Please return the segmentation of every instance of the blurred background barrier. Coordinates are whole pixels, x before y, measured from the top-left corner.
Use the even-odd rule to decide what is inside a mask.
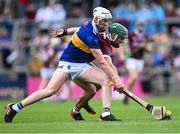
[[[1,78],[0,91],[0,99],[15,99],[19,98],[22,99],[26,96],[25,92],[26,94],[26,81],[24,80],[10,80],[6,79],[2,80]]]

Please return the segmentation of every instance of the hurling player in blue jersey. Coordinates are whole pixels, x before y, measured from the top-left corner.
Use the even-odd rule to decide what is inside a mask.
[[[97,84],[101,85],[102,90],[110,90],[108,83],[110,79],[114,83],[115,87],[118,92],[122,92],[123,88],[120,82],[119,76],[114,72],[112,68],[107,62],[104,58],[102,53],[99,47],[98,33],[106,30],[109,24],[109,21],[112,17],[110,11],[102,7],[98,7],[93,10],[93,16],[94,14],[93,20],[89,20],[87,23],[83,24],[79,30],[74,34],[67,48],[62,55],[59,62],[58,66],[46,88],[42,90],[38,90],[20,102],[15,104],[10,104],[6,105],[5,110],[6,113],[4,117],[5,122],[11,122],[17,113],[19,111],[23,108],[36,102],[52,95],[59,91],[65,82],[69,79],[74,80],[79,79],[88,86],[90,86],[89,82],[90,83]],[[102,69],[92,66],[87,63],[88,57],[92,54],[100,64]],[[107,105],[111,105],[108,102]],[[104,79],[102,82],[102,77]]]
[[[99,46],[102,52],[105,59],[111,67],[113,67],[115,72],[117,73],[117,70],[115,66],[113,65],[111,57],[112,55],[112,47],[117,48],[118,48],[123,45],[124,45],[126,38],[127,40],[128,35],[128,31],[125,27],[118,23],[114,23],[109,26],[107,33],[105,32],[103,32],[99,33]],[[76,104],[71,112],[71,116],[76,120],[83,120],[83,118],[80,112],[81,108],[84,108],[87,112],[91,114],[95,114],[95,112],[93,108],[88,104],[88,102],[95,94],[99,89],[101,87],[98,85],[93,85],[91,82],[91,86],[87,87],[84,83],[80,82],[79,79],[73,81],[85,91],[83,96],[81,96],[79,100],[76,103]],[[113,115],[109,113],[110,114],[108,117],[108,111],[110,111],[110,107],[106,107],[109,106],[111,106],[106,104],[108,103],[109,105],[111,101],[111,90],[103,90],[101,96],[102,94],[102,102],[105,112],[104,111],[100,117],[101,120],[115,121],[117,119]],[[75,33],[79,28],[80,27],[74,27],[70,28],[64,29],[59,29],[51,31],[51,35],[54,37],[61,37],[67,35],[71,35]],[[93,61],[95,59],[92,54],[92,56],[89,57],[89,62]],[[102,82],[104,79],[105,78],[102,78]],[[106,114],[107,116],[102,116]]]

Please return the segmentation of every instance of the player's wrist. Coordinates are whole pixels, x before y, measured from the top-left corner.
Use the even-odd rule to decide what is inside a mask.
[[[68,29],[66,28],[64,28],[63,35],[68,35]]]
[[[60,37],[68,35],[68,31],[67,28],[64,28],[63,31],[64,32],[56,37]]]
[[[114,77],[113,75],[112,80],[115,84],[119,82],[120,82],[119,77],[115,76]]]

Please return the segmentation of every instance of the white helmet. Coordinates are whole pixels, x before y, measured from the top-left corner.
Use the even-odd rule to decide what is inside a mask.
[[[101,7],[96,7],[93,11],[93,15],[94,19],[96,17],[98,17],[99,20],[106,19],[112,19],[112,16],[109,10],[105,8]]]

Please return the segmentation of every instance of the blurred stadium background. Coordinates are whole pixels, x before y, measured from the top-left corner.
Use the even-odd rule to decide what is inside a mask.
[[[63,133],[94,133],[118,133],[122,132],[127,133],[158,133],[180,133],[179,124],[179,117],[180,110],[179,106],[180,86],[180,0],[0,0],[0,110],[0,133],[39,133],[37,132],[55,133],[59,132]],[[113,15],[113,22],[118,22],[126,26],[129,31],[134,31],[136,27],[136,22],[143,19],[145,22],[145,33],[155,40],[149,43],[153,48],[153,52],[144,54],[145,66],[141,78],[137,81],[133,92],[139,96],[147,99],[147,101],[155,105],[163,105],[172,111],[175,118],[170,121],[156,121],[142,108],[134,103],[130,103],[127,107],[118,100],[113,101],[112,110],[115,115],[123,120],[122,122],[106,122],[104,123],[96,121],[99,117],[101,109],[101,101],[91,101],[92,106],[96,109],[97,114],[93,116],[89,115],[82,109],[82,115],[89,121],[81,122],[74,122],[69,115],[70,109],[74,104],[74,100],[78,98],[83,91],[72,82],[65,84],[63,92],[57,94],[50,99],[57,102],[38,103],[22,111],[17,117],[12,124],[5,124],[3,119],[4,111],[4,105],[10,102],[16,102],[27,96],[36,90],[40,89],[43,85],[39,85],[41,80],[41,73],[45,69],[45,75],[49,75],[55,69],[59,56],[57,52],[62,52],[65,48],[70,38],[69,36],[59,39],[51,39],[49,33],[50,29],[65,28],[72,26],[80,26],[86,20],[92,17],[92,13],[93,7],[102,6],[110,9]],[[119,53],[114,52],[113,57],[114,64],[117,66],[119,73],[125,83],[127,82],[127,70],[119,59]],[[113,99],[119,99],[123,97],[113,91]],[[101,93],[99,91],[94,99],[99,99]],[[64,103],[59,103],[60,100],[71,100]],[[48,54],[51,54],[53,58],[48,60]],[[127,49],[127,56],[130,54]]]
[[[52,40],[49,34],[50,29],[64,28],[72,26],[79,26],[86,20],[92,17],[92,11],[94,7],[101,6],[110,9],[113,15],[113,22],[118,22],[126,26],[130,32],[135,30],[137,20],[145,19],[145,33],[154,38],[154,41],[149,44],[153,46],[153,52],[144,56],[145,62],[145,67],[141,77],[136,84],[134,91],[136,93],[141,97],[154,96],[180,96],[180,15],[180,0],[0,0],[0,99],[21,99],[33,92],[34,90],[38,89],[40,80],[40,70],[47,64],[42,60],[47,57],[47,51],[48,46],[52,46],[59,51],[63,51],[67,44],[70,37],[65,37],[60,40]],[[68,89],[72,88],[72,92],[69,90],[56,98],[54,99],[67,99],[78,98],[79,94],[82,91],[71,82],[67,86],[63,88]],[[127,72],[124,66],[122,66],[118,58],[118,53],[114,53],[114,63],[117,67],[121,76],[126,80]],[[59,58],[54,58],[53,62],[50,66],[54,68]],[[118,98],[115,94],[113,98]]]

